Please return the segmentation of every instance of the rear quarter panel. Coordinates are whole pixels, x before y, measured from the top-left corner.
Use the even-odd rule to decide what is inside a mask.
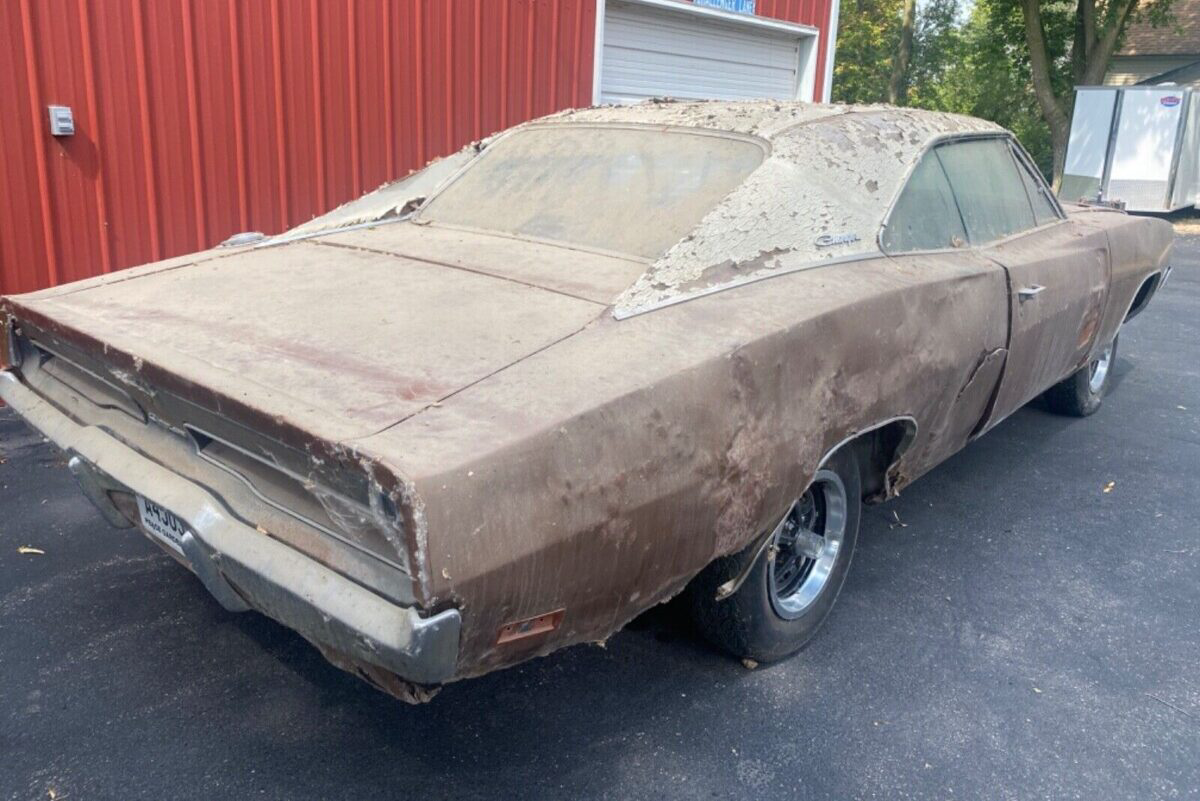
[[[919,430],[902,463],[902,484],[961,446],[965,427],[953,424],[955,404],[986,355],[1003,347],[1006,327],[1004,278],[1000,270],[965,252],[954,259],[873,260],[804,270],[620,321],[606,316],[582,332],[361,444],[396,463],[412,479],[427,546],[426,576],[433,605],[458,605],[464,617],[459,674],[473,675],[569,644],[603,639],[641,611],[675,594],[714,557],[741,549],[776,518],[808,482],[826,451],[853,433],[900,414],[915,417]],[[497,646],[502,624],[565,609],[562,627],[548,634]]]

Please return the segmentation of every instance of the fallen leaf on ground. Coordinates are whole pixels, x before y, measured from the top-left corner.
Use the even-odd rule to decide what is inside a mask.
[[[1115,481],[1109,481],[1103,489],[1103,493],[1110,493],[1114,489],[1115,485]]]
[[[749,670],[753,670],[757,668],[759,663],[755,660],[747,658],[742,660],[742,664],[745,668]]]
[[[45,551],[41,549],[29,546],[19,546],[17,550],[18,554],[28,554],[45,555]]]

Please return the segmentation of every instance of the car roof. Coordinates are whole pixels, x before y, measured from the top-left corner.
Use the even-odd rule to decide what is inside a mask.
[[[458,155],[469,159],[512,131],[539,126],[601,125],[646,126],[659,131],[701,131],[753,137],[766,142],[769,152],[761,165],[705,216],[689,234],[666,251],[616,301],[613,314],[620,318],[741,284],[832,262],[880,255],[876,239],[887,212],[912,168],[928,146],[942,138],[971,134],[1002,134],[1005,130],[992,123],[968,116],[883,105],[820,104],[769,100],[735,101],[652,99],[640,103],[567,110],[521,124],[466,147]],[[274,241],[394,216],[408,203],[426,196],[429,188],[409,178],[354,200]],[[444,160],[453,169],[464,159]]]
[[[624,317],[760,279],[827,263],[880,255],[876,237],[909,172],[931,144],[952,136],[1005,133],[1002,127],[974,117],[883,105],[850,105],[773,101],[690,101],[652,100],[633,105],[597,107],[563,112],[527,124],[622,124],[701,129],[758,137],[770,143],[770,153],[761,166],[709,213],[690,234],[666,252],[616,301],[615,316]]]
[[[958,132],[964,133],[1003,129],[993,123],[969,116],[879,104],[825,104],[794,101],[758,100],[742,101],[695,100],[656,98],[634,104],[597,106],[583,109],[572,109],[538,119],[534,123],[557,122],[639,124],[698,128],[756,136],[771,141],[794,132],[795,127],[819,121],[834,128],[850,128],[865,115],[869,117],[885,117],[895,126],[919,135],[935,132],[939,135]]]

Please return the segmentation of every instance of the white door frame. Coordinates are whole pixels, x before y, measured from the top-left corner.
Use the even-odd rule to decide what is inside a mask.
[[[800,41],[799,53],[802,64],[798,65],[798,75],[796,99],[802,100],[812,99],[817,66],[816,57],[820,42],[820,30],[814,26],[795,23],[754,15],[737,13],[677,0],[620,0],[624,3],[668,10],[732,24],[787,33],[796,36]],[[601,87],[604,41],[605,16],[607,0],[596,0],[592,103],[599,106],[602,96]],[[832,47],[826,59],[825,69],[826,77],[824,92],[826,103],[829,96],[829,81],[832,69]],[[830,29],[836,30],[838,0],[832,0],[834,8]]]
[[[840,0],[832,0],[829,23],[828,44],[824,67],[823,94],[821,102],[830,103],[833,77],[838,29],[840,18]]]

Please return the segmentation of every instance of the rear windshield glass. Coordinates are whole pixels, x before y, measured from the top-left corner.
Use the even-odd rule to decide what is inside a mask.
[[[290,230],[287,235],[310,234],[323,231],[334,230],[356,224],[381,220],[401,216],[432,194],[459,169],[477,154],[476,148],[469,146],[458,152],[432,162],[422,169],[353,200]]]
[[[428,204],[419,217],[423,220],[546,239],[653,259],[687,235],[708,211],[742,182],[762,161],[765,149],[754,141],[723,136],[659,130],[575,125],[538,127],[517,131],[497,141],[468,169]]]

